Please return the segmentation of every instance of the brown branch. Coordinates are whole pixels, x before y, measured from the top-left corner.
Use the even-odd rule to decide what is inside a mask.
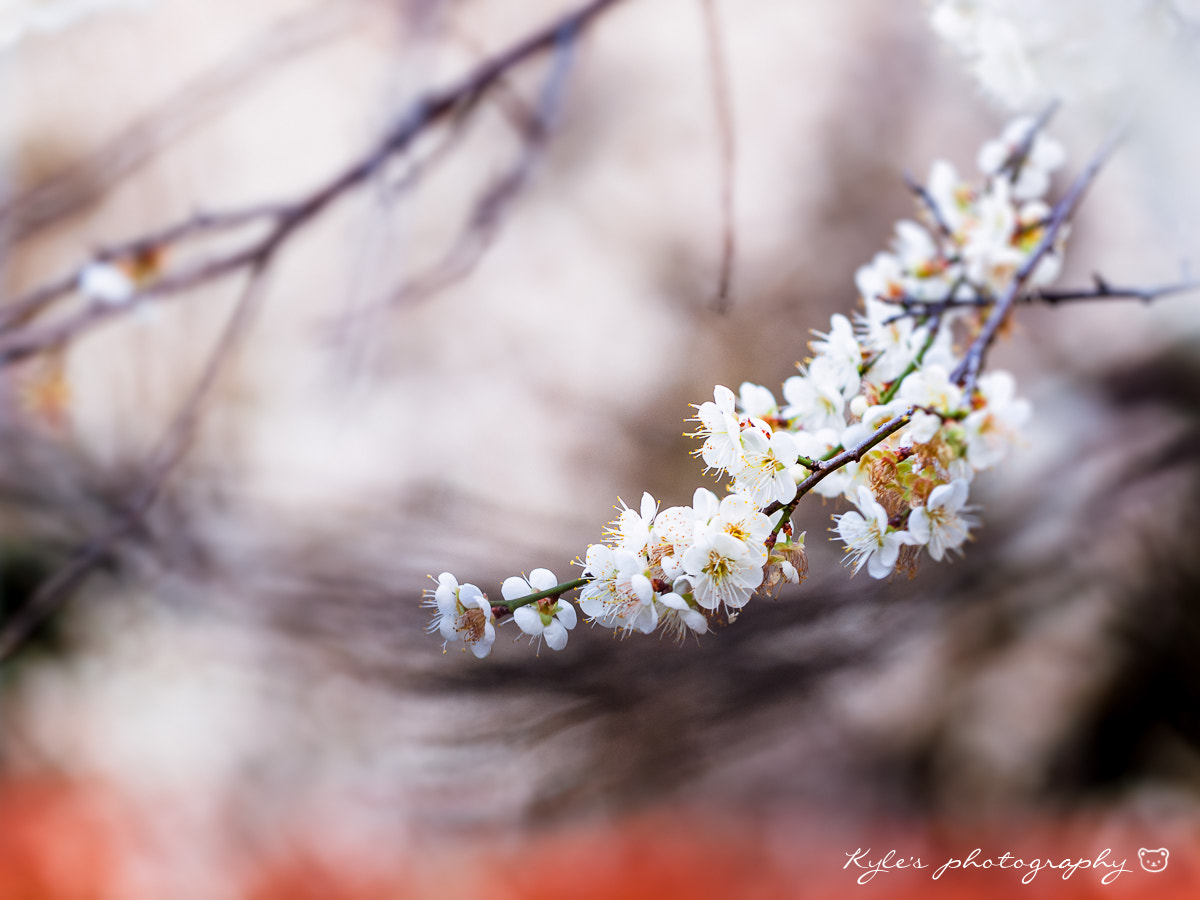
[[[980,333],[971,344],[966,353],[951,375],[952,381],[964,387],[967,395],[971,393],[987,352],[1029,278],[1045,256],[1053,247],[1062,228],[1074,212],[1086,191],[1123,136],[1125,129],[1121,126],[1105,143],[1071,185],[1067,193],[1055,206],[1041,239],[1014,275],[1008,286],[993,308]]]
[[[28,239],[46,228],[98,202],[113,185],[142,168],[166,147],[180,140],[223,109],[229,101],[251,96],[251,84],[279,73],[282,65],[347,34],[357,15],[347,4],[320,4],[272,25],[214,68],[189,83],[158,108],[144,116],[95,151],[54,176],[0,203],[0,240],[14,244]]]
[[[945,219],[938,205],[926,187],[916,180],[911,173],[906,171],[901,174],[906,186],[912,193],[920,199],[932,218],[939,232],[945,237],[949,238],[954,234]]]
[[[1033,122],[1025,135],[1001,168],[1000,172],[1009,171],[1011,183],[1015,184],[1019,177],[1021,170],[1028,159],[1037,136],[1041,133],[1058,108],[1059,102],[1055,100],[1049,103]]]
[[[1066,302],[1106,299],[1133,299],[1148,303],[1165,296],[1192,291],[1200,288],[1200,279],[1185,279],[1174,283],[1152,287],[1114,287],[1098,274],[1093,276],[1095,287],[1088,289],[1066,289],[1056,290],[1038,289],[1022,297],[1022,302],[1033,303],[1040,302],[1055,305]]]
[[[721,314],[727,312],[731,299],[731,290],[736,249],[734,178],[736,163],[735,129],[730,86],[730,77],[716,7],[715,0],[701,0],[708,51],[712,94],[717,127],[720,174],[720,189],[719,194],[721,230],[719,274],[714,298],[714,309]]]
[[[402,285],[383,301],[365,306],[348,314],[339,328],[343,337],[350,326],[387,310],[421,301],[470,274],[492,245],[508,211],[522,193],[546,148],[556,120],[573,58],[578,32],[576,28],[565,28],[558,33],[554,61],[544,83],[536,106],[530,109],[524,125],[521,152],[511,167],[488,185],[475,202],[468,220],[457,240],[437,262]]]
[[[762,512],[769,516],[778,511],[783,510],[779,523],[772,533],[772,539],[767,546],[774,546],[774,540],[785,523],[789,521],[799,501],[819,483],[831,474],[851,462],[859,462],[865,454],[909,422],[918,408],[914,406],[884,423],[862,441],[853,447],[845,449],[828,459],[814,461],[816,468],[810,475],[798,483],[795,497],[787,503],[773,502],[764,507]]]
[[[241,248],[160,277],[143,287],[128,303],[115,305],[96,302],[50,326],[29,328],[0,337],[0,365],[11,363],[67,341],[149,299],[170,296],[260,265],[293,234],[346,194],[364,184],[393,159],[408,150],[417,137],[449,117],[465,114],[492,90],[513,69],[554,47],[570,49],[576,37],[596,18],[622,0],[591,0],[480,64],[449,87],[420,96],[384,136],[363,156],[300,200],[210,216],[206,222],[222,222],[228,227],[241,227],[247,219],[260,216],[272,223],[267,233]],[[523,182],[528,169],[527,160],[491,190],[479,204],[475,218],[490,224],[508,196]],[[75,272],[10,304],[15,308],[41,310],[52,300],[71,293],[82,267]],[[162,230],[160,234],[180,236],[211,230],[194,217]],[[557,102],[558,78],[550,79],[551,106]],[[9,321],[24,321],[25,315],[9,317]],[[544,138],[538,134],[530,143],[539,143]],[[145,238],[125,246],[145,244]]]
[[[24,643],[38,626],[53,613],[83,579],[110,556],[118,543],[138,527],[161,493],[168,478],[184,457],[197,432],[204,404],[209,398],[220,374],[245,334],[262,297],[263,279],[270,259],[269,255],[251,269],[246,285],[201,374],[144,466],[145,474],[135,494],[122,511],[106,527],[93,537],[61,568],[40,586],[33,595],[0,630],[0,663],[10,658]]]

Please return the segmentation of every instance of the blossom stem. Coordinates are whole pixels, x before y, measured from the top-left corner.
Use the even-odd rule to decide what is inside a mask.
[[[769,516],[780,510],[785,512],[767,539],[767,546],[773,546],[781,530],[790,519],[800,499],[826,477],[850,462],[858,462],[868,452],[885,439],[896,432],[910,421],[917,408],[913,406],[883,424],[864,440],[851,448],[843,450],[826,460],[817,461],[816,470],[797,485],[796,496],[786,504],[776,501],[763,508],[763,513]]]
[[[1088,188],[1123,136],[1125,130],[1123,126],[1113,133],[1071,185],[1067,193],[1055,207],[1041,239],[1014,275],[1008,286],[992,310],[981,331],[951,375],[951,380],[962,386],[968,396],[972,393],[986,354],[1026,283],[1042,260],[1053,248],[1064,225],[1068,222]]]
[[[933,344],[937,336],[940,323],[940,314],[935,314],[932,318],[929,334],[919,352],[880,397],[880,405],[889,403],[895,396],[904,380],[920,366],[924,357]]]
[[[510,611],[540,600],[550,598],[556,598],[568,591],[584,586],[592,581],[592,577],[581,577],[568,582],[558,584],[546,590],[534,593],[518,598],[507,600],[490,601],[493,607],[505,607]]]

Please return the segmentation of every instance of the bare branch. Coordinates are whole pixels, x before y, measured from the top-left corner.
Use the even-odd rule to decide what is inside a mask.
[[[251,96],[250,87],[256,82],[280,73],[282,65],[347,34],[364,7],[360,4],[320,4],[278,22],[221,63],[181,89],[157,109],[144,116],[93,153],[54,176],[0,203],[0,240],[17,244],[100,200],[112,185],[139,170],[170,144],[182,139],[224,108],[228,100]]]
[[[721,244],[719,272],[713,307],[719,313],[726,313],[731,299],[730,293],[736,249],[734,181],[736,161],[735,128],[729,83],[730,79],[716,7],[715,0],[701,0],[708,51],[712,93],[717,126],[720,174],[720,188]]]
[[[408,150],[416,138],[444,120],[464,114],[496,87],[510,71],[551,48],[559,48],[558,63],[547,82],[541,113],[547,117],[556,108],[570,54],[577,35],[606,10],[622,0],[591,0],[475,67],[450,87],[419,97],[383,137],[366,154],[308,194],[295,201],[188,219],[158,232],[159,247],[196,235],[238,228],[257,218],[270,223],[267,233],[237,249],[151,280],[127,303],[120,305],[94,303],[50,326],[30,327],[0,337],[0,365],[8,364],[69,340],[105,321],[125,313],[146,300],[180,293],[262,265],[286,240],[346,194],[363,185],[392,160]],[[499,214],[526,178],[534,155],[528,151],[516,167],[487,193],[476,208],[475,221],[493,228]],[[73,290],[83,266],[74,273],[13,302],[3,322],[19,324]],[[528,144],[536,149],[545,139],[546,122],[536,124]],[[130,242],[124,249],[144,247],[155,241],[153,236]],[[102,255],[107,259],[119,258],[120,252],[113,249]]]
[[[1066,289],[1058,290],[1038,289],[1023,297],[1021,302],[1032,303],[1044,303],[1055,305],[1066,302],[1105,299],[1133,299],[1149,303],[1163,297],[1200,289],[1200,279],[1185,279],[1174,283],[1152,287],[1116,287],[1111,285],[1098,274],[1093,276],[1095,287],[1090,289]]]
[[[903,177],[906,187],[920,199],[932,218],[938,230],[943,236],[948,237],[952,236],[952,231],[945,219],[938,205],[925,186],[918,182],[909,172],[905,171]]]
[[[101,531],[93,537],[61,568],[40,586],[29,600],[0,630],[0,662],[7,660],[19,649],[37,627],[50,616],[84,578],[109,557],[119,542],[138,527],[160,494],[168,478],[184,457],[197,432],[203,407],[210,396],[220,374],[245,334],[262,297],[264,276],[269,258],[252,268],[243,291],[198,380],[145,464],[141,484],[123,510]]]
[[[972,343],[950,377],[965,388],[968,395],[972,391],[986,354],[1000,328],[1033,272],[1054,245],[1064,224],[1070,219],[1086,191],[1123,136],[1125,129],[1123,125],[1114,132],[1072,184],[1064,197],[1056,204],[1041,239],[1014,275],[1005,291],[993,308],[980,333]]]

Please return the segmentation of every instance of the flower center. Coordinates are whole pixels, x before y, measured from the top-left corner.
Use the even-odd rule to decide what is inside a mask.
[[[463,634],[466,643],[476,643],[484,637],[488,617],[482,609],[472,608],[463,611],[458,617],[455,624],[455,630]]]

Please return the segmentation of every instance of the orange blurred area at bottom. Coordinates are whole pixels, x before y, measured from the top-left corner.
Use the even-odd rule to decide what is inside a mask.
[[[628,900],[676,898],[691,900],[820,900],[849,897],[895,900],[923,898],[1064,898],[1193,900],[1200,895],[1200,819],[1145,824],[1114,812],[988,825],[954,825],[942,820],[833,822],[820,816],[754,817],[687,808],[673,808],[544,829],[468,835],[425,829],[353,842],[339,838],[337,816],[322,815],[319,823],[298,818],[265,837],[244,840],[247,824],[230,822],[228,834],[211,835],[201,848],[189,834],[186,847],[171,846],[171,834],[115,795],[92,786],[44,781],[7,783],[0,787],[0,900],[138,900],[142,897],[262,900],[366,900],[370,898],[421,898],[491,900]],[[192,880],[202,870],[207,888]]]

